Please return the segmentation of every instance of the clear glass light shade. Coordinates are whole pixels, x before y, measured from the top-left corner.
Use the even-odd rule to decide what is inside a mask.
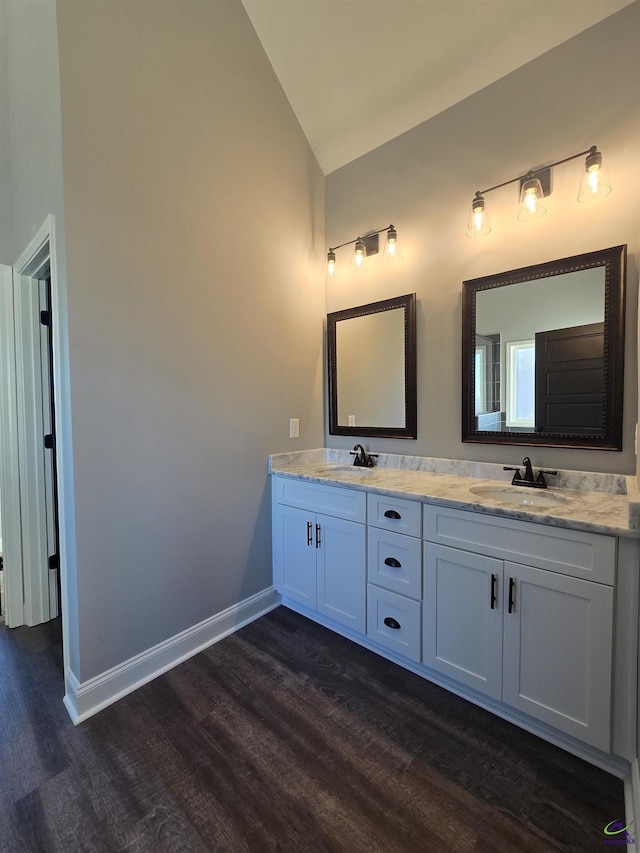
[[[485,208],[484,198],[481,196],[477,196],[473,199],[467,224],[466,233],[468,237],[472,238],[486,235],[491,232],[491,226],[488,214]]]
[[[366,253],[366,245],[360,240],[356,240],[352,262],[356,271],[361,271],[365,269]]]
[[[601,198],[607,195],[611,192],[611,183],[606,165],[601,153],[592,149],[586,159],[585,166],[583,171],[577,200],[580,202],[587,202]]]
[[[393,226],[390,226],[386,233],[386,237],[383,255],[386,258],[393,260],[401,258],[400,248],[398,240],[397,232]]]
[[[330,250],[327,255],[327,276],[332,277],[335,272],[335,264],[336,258],[334,250]]]
[[[523,181],[520,194],[520,211],[517,217],[519,221],[531,221],[540,218],[548,211],[544,205],[544,194],[540,180],[536,178],[531,178]]]

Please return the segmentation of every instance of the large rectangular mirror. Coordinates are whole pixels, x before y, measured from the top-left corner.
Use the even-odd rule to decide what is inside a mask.
[[[332,313],[327,315],[328,373],[329,381],[329,429],[331,434],[415,439],[417,435],[416,372],[416,294],[411,294]]]
[[[463,282],[463,441],[472,442],[557,446],[622,450],[622,423],[626,246],[624,245]]]

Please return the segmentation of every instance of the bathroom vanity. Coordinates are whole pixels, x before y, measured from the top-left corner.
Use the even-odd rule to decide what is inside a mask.
[[[578,477],[565,471],[564,482],[575,487],[552,489],[537,498],[533,490],[509,486],[498,466],[381,456],[378,468],[355,469],[344,452],[324,450],[274,456],[269,460],[272,477],[274,586],[287,606],[433,682],[601,766],[621,775],[636,755],[639,535],[634,528],[635,507],[621,478],[587,474],[589,488],[576,488]]]

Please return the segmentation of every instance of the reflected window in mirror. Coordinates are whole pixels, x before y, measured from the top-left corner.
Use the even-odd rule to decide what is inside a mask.
[[[329,434],[416,439],[417,435],[416,341],[416,298],[415,293],[327,314],[327,338],[329,393]]]
[[[622,450],[622,403],[626,245],[607,249],[463,282],[463,441],[558,446]]]

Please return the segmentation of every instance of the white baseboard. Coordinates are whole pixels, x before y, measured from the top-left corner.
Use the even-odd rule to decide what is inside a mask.
[[[172,637],[136,656],[82,683],[70,671],[65,674],[66,693],[63,702],[75,726],[148,682],[275,608],[280,604],[280,595],[271,587],[243,601]]]

